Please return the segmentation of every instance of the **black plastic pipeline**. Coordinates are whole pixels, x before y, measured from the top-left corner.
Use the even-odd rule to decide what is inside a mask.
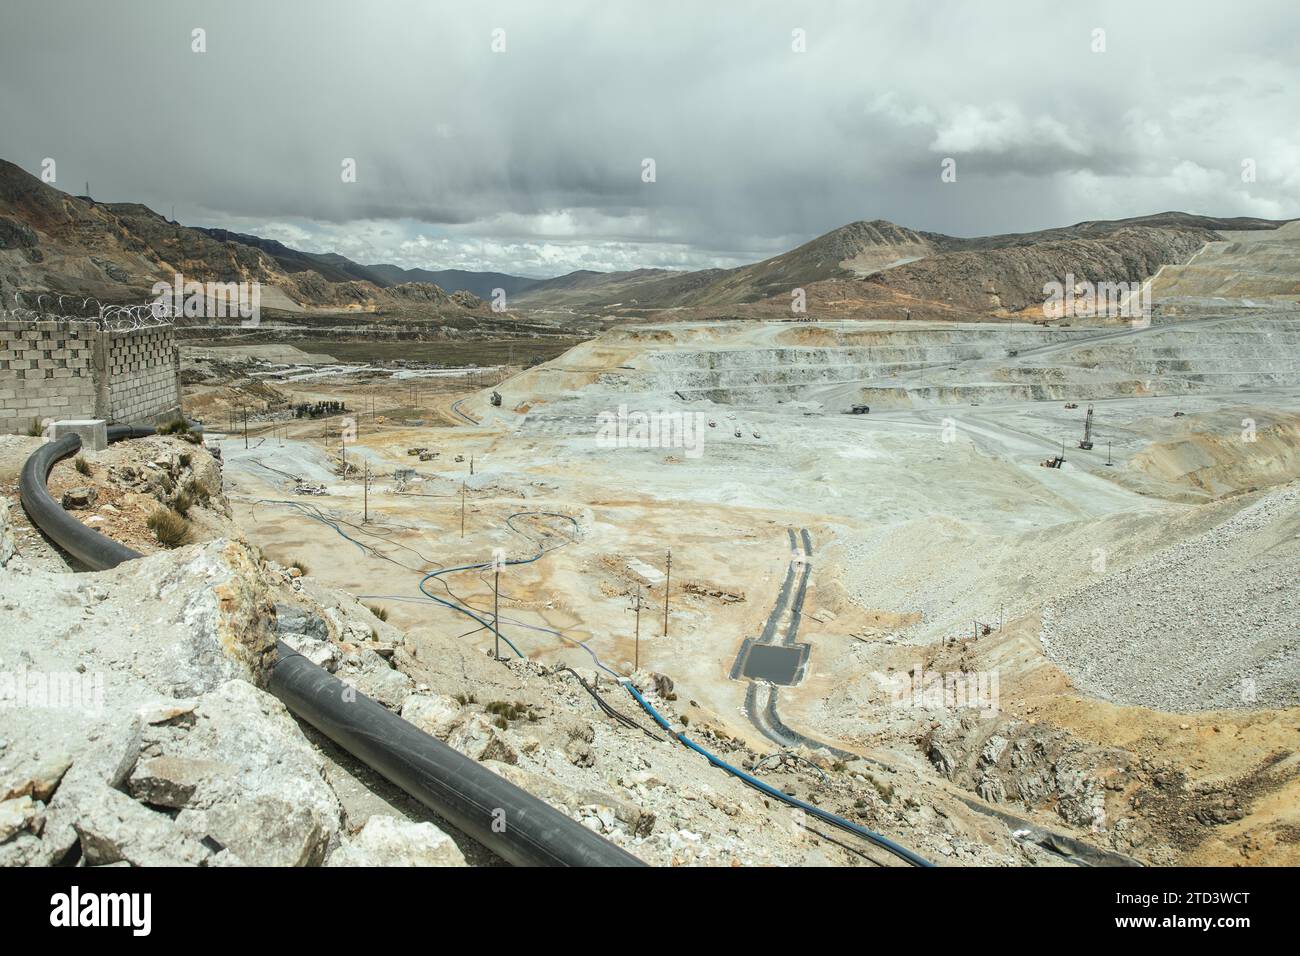
[[[20,478],[20,500],[32,523],[63,549],[89,568],[96,570],[111,568],[125,561],[140,557],[139,553],[89,528],[67,512],[49,493],[46,484],[50,471],[57,462],[78,452],[82,444],[79,435],[69,434],[41,446],[25,461]],[[131,426],[120,426],[109,430],[111,441],[132,436]]]
[[[20,500],[32,523],[65,551],[92,570],[105,570],[126,561],[141,557],[140,553],[90,529],[64,510],[49,493],[46,485],[50,471],[57,462],[80,451],[82,443],[77,434],[68,434],[54,441],[44,444],[25,461],[20,478]],[[156,434],[156,428],[148,425],[115,425],[107,428],[107,440],[111,442]],[[191,430],[201,432],[201,426],[190,422]]]
[[[643,862],[605,839],[369,699],[280,642],[268,689],[296,714],[374,770],[507,861],[516,865],[559,866],[641,866]]]

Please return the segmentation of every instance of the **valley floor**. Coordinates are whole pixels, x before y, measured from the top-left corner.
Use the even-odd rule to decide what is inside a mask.
[[[420,592],[427,572],[554,548],[535,563],[508,566],[500,579],[501,632],[529,659],[603,677],[597,667],[670,677],[682,725],[759,755],[797,753],[813,764],[784,762],[783,780],[854,814],[854,787],[890,793],[896,813],[868,821],[938,858],[978,864],[1051,831],[1147,863],[1296,863],[1300,817],[1300,613],[1294,501],[1300,476],[1300,392],[1285,348],[1251,358],[1231,349],[1248,322],[1205,321],[1116,335],[1114,330],[766,323],[650,326],[609,333],[499,385],[500,408],[484,392],[438,406],[446,424],[409,427],[382,408],[402,405],[400,387],[360,381],[317,385],[320,399],[379,388],[379,422],[362,417],[346,453],[373,478],[338,477],[339,436],[330,423],[290,426],[274,436],[220,438],[230,502],[242,531],[280,564],[303,559],[316,579],[382,607],[423,660],[479,660],[494,644],[489,631]],[[809,650],[798,684],[776,687],[734,673],[742,644],[767,632]],[[688,439],[654,447],[607,447],[619,410],[665,416]],[[435,578],[425,589],[492,614],[492,575],[476,569]],[[1092,451],[1076,448],[1089,402],[1095,409]],[[887,391],[866,415],[844,414],[855,397]],[[1268,317],[1280,342],[1298,334],[1293,316]],[[327,485],[326,496],[295,495],[292,476]],[[974,706],[954,705],[953,689],[966,681],[980,692]],[[595,789],[618,786],[596,767],[586,782]],[[438,454],[423,463],[407,452],[420,446]],[[1026,382],[1030,393],[1006,392],[1005,380]],[[638,642],[633,600],[644,597]],[[847,773],[847,791],[822,781]],[[725,776],[700,764],[701,782]],[[1065,450],[1062,468],[1040,465]],[[673,560],[664,621],[668,550]]]

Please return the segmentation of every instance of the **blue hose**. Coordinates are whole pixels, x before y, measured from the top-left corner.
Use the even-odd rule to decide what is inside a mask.
[[[622,684],[658,725],[685,746],[703,756],[713,765],[731,774],[750,786],[772,797],[797,808],[824,822],[857,835],[917,867],[931,867],[935,865],[882,835],[806,802],[790,796],[753,776],[735,767],[701,747],[682,733],[675,732],[668,723],[645,699],[630,681],[623,679]]]

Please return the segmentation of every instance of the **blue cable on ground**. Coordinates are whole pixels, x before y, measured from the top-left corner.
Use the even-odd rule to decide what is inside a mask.
[[[772,797],[797,808],[824,822],[857,835],[917,867],[934,867],[933,863],[882,835],[785,793],[735,767],[701,747],[682,733],[675,732],[664,718],[645,699],[630,681],[622,678],[621,683],[650,716],[667,732],[685,746],[703,756],[713,765],[731,774],[750,786]]]

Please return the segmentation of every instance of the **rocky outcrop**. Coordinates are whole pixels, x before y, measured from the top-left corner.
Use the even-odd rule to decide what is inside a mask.
[[[126,782],[133,797],[151,806],[180,811],[174,820],[182,832],[228,849],[249,865],[294,866],[319,864],[338,835],[340,814],[338,801],[324,779],[324,763],[280,702],[243,681],[232,680],[198,699],[193,710],[143,729],[138,762]]]

